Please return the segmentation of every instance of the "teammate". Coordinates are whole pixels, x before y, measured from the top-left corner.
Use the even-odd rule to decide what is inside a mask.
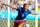
[[[6,4],[3,5],[5,5],[13,8],[17,10],[18,11],[18,15],[15,20],[14,25],[14,27],[23,27],[26,21],[26,16],[30,14],[34,15],[38,15],[38,13],[36,13],[32,12],[28,9],[29,5],[30,4],[26,3],[23,5],[23,9],[22,7],[17,7]]]

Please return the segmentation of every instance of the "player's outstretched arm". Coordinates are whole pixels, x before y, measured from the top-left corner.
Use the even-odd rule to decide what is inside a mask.
[[[17,9],[17,7],[10,5],[6,4],[2,4],[8,6],[12,8]]]
[[[32,15],[38,15],[38,13],[31,12]]]

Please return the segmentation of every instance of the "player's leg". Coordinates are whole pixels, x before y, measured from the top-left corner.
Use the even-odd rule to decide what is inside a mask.
[[[18,27],[19,23],[15,22],[14,23],[14,27]]]
[[[14,27],[20,27],[24,26],[24,25],[26,21],[27,20],[22,20],[24,21],[15,21],[14,23]]]
[[[23,27],[25,24],[26,20],[22,20],[24,21],[20,21],[21,23],[17,26],[19,27]]]
[[[17,26],[19,27],[23,27],[23,24],[22,23]]]
[[[14,27],[22,27],[24,25],[21,23],[14,22]]]

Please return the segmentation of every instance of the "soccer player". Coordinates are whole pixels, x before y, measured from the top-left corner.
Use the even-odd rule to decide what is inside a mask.
[[[17,10],[18,11],[18,15],[15,20],[14,25],[14,27],[23,27],[26,21],[26,16],[30,14],[34,15],[38,15],[38,13],[36,13],[32,12],[28,9],[29,5],[30,4],[26,3],[22,6],[24,7],[16,7],[11,5],[5,4],[4,5],[11,7]]]

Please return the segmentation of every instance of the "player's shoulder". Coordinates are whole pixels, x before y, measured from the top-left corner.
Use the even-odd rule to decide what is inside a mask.
[[[27,9],[28,11],[30,10],[28,9]]]
[[[27,9],[27,11],[32,11],[28,9]]]
[[[19,7],[17,8],[21,8],[23,7]]]
[[[32,10],[28,8],[27,10],[30,11]]]

